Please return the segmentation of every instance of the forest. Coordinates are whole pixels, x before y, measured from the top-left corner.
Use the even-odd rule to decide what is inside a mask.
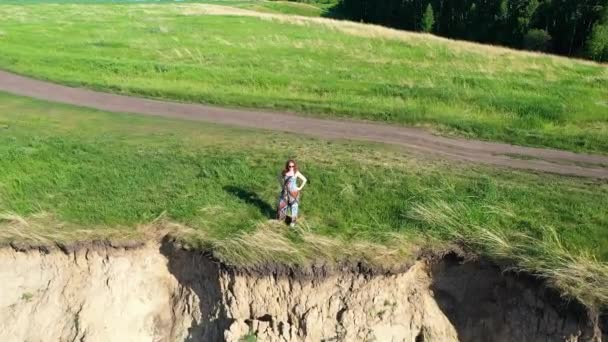
[[[553,53],[568,56],[589,58],[598,61],[608,61],[608,0],[341,0],[337,5],[335,12],[351,20],[383,25],[400,29],[427,32],[446,37],[506,46],[523,49]]]

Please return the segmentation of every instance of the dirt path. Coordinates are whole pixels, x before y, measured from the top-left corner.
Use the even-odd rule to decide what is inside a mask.
[[[608,156],[589,155],[557,150],[525,147],[472,140],[440,137],[420,129],[361,122],[319,119],[279,113],[224,108],[194,104],[188,104],[154,100],[97,92],[89,90],[64,86],[20,76],[0,70],[0,91],[56,102],[94,108],[107,111],[133,113],[215,123],[234,126],[290,132],[323,138],[336,139],[348,139],[386,143],[401,146],[411,151],[427,154],[434,154],[450,159],[566,175],[604,179],[608,179]]]

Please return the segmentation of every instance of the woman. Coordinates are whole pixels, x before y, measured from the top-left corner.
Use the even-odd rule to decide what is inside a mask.
[[[295,226],[298,214],[298,209],[300,196],[300,192],[307,182],[307,180],[299,171],[296,162],[293,160],[288,160],[283,171],[281,173],[279,179],[282,186],[281,194],[280,194],[278,207],[277,218],[282,221],[286,218],[288,209],[291,209],[291,221],[290,226]],[[297,179],[301,179],[301,184],[298,188]]]

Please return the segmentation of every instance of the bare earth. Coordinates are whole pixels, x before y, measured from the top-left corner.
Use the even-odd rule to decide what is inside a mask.
[[[342,120],[329,120],[298,116],[292,114],[224,108],[195,104],[178,103],[111,94],[64,86],[20,76],[0,70],[0,90],[8,93],[113,112],[133,113],[215,123],[234,126],[289,132],[329,139],[347,139],[385,143],[403,147],[408,150],[427,155],[432,154],[449,159],[565,175],[604,179],[608,179],[608,156],[590,155],[550,149],[524,147],[506,144],[436,136],[426,130],[373,123]]]

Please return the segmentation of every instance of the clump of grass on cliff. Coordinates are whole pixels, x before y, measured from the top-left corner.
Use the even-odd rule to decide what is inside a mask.
[[[252,131],[159,118],[107,113],[0,94],[0,243],[52,243],[107,238],[129,240],[172,233],[194,248],[208,248],[227,262],[246,265],[279,262],[296,265],[323,260],[331,262],[358,260],[389,266],[416,255],[428,242],[438,245],[466,242],[472,251],[510,260],[510,265],[547,277],[559,287],[591,304],[603,300],[602,290],[591,291],[605,282],[605,264],[608,259],[608,186],[605,182],[532,173],[427,159],[390,147],[364,143],[324,141],[290,134]],[[302,196],[300,230],[294,231],[272,221],[279,187],[276,177],[286,158],[296,158],[309,181]],[[600,299],[586,299],[588,293]]]
[[[420,237],[410,234],[387,233],[383,242],[358,239],[346,239],[340,236],[331,237],[312,232],[305,224],[287,232],[279,223],[274,222],[261,225],[255,232],[243,233],[229,239],[210,241],[203,241],[202,245],[213,252],[214,256],[223,261],[235,265],[254,268],[261,267],[268,263],[304,267],[316,264],[336,265],[346,263],[355,264],[362,263],[371,268],[393,270],[399,269],[417,259],[424,247],[430,247]]]
[[[512,230],[506,230],[495,224],[481,226],[472,222],[466,217],[470,212],[466,205],[459,203],[450,204],[439,199],[426,204],[419,204],[411,210],[410,217],[423,223],[446,240],[450,240],[492,260],[500,262],[511,270],[527,272],[544,279],[555,288],[560,289],[562,294],[571,298],[576,298],[589,307],[600,308],[608,305],[608,263],[599,260],[585,248],[567,247],[564,240],[551,224],[544,224],[534,233]],[[489,206],[487,208],[489,215],[500,217],[511,217],[515,215],[507,209]]]

